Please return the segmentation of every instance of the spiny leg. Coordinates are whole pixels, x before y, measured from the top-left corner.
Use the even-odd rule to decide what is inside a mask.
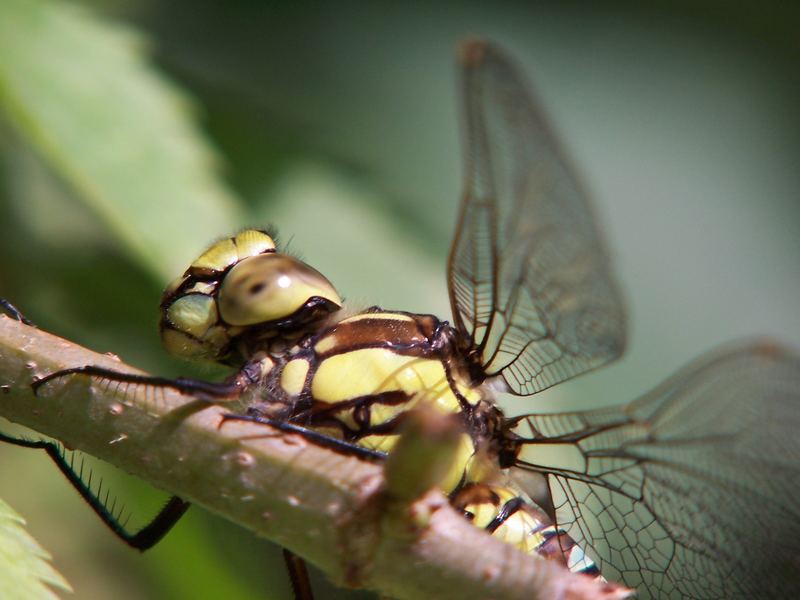
[[[44,449],[61,471],[94,511],[113,532],[128,545],[143,551],[148,549],[161,540],[189,508],[190,504],[174,495],[157,515],[144,527],[135,533],[129,533],[119,519],[100,497],[85,483],[66,458],[61,444],[43,440],[36,441],[13,437],[0,433],[0,440],[23,447]],[[211,402],[235,400],[247,386],[253,383],[256,367],[249,364],[224,382],[219,383],[183,378],[172,379],[121,372],[94,365],[75,367],[54,372],[33,381],[31,385],[35,395],[45,384],[70,375],[83,375],[111,382],[160,388],[167,388]]]
[[[44,440],[31,440],[10,436],[0,432],[0,441],[27,448],[42,449],[47,453],[70,483],[109,529],[120,539],[128,545],[141,551],[148,550],[160,541],[172,528],[189,508],[191,504],[176,496],[172,496],[165,505],[149,523],[134,533],[127,531],[124,525],[119,519],[120,514],[115,515],[113,509],[109,509],[106,502],[86,484],[67,459],[62,445],[56,442]],[[35,327],[34,323],[25,317],[23,313],[7,300],[0,297],[0,309],[5,310],[10,316],[26,325]],[[65,375],[69,374],[62,371],[48,375],[45,380],[54,380],[59,373]],[[39,380],[32,384],[34,391],[47,381]]]
[[[285,563],[289,577],[294,598],[294,600],[313,600],[313,593],[306,564],[304,560],[289,550],[284,548],[282,550]]]
[[[0,433],[0,440],[23,447],[44,449],[73,486],[112,532],[130,546],[143,551],[152,547],[164,537],[189,508],[190,504],[174,495],[161,510],[146,526],[134,533],[128,532],[113,511],[108,509],[107,504],[85,483],[66,458],[63,448],[59,443],[43,440],[32,440],[17,438]],[[54,372],[33,381],[31,385],[35,394],[47,383],[74,374],[84,375],[121,383],[174,389],[182,393],[211,401],[230,400],[237,398],[248,383],[250,375],[247,367],[222,384],[185,378],[172,379],[120,372],[95,365],[87,365]]]
[[[7,300],[0,297],[0,308],[4,309],[11,317],[21,322],[26,325],[31,326],[35,326],[33,322],[28,319],[12,304]]]
[[[42,449],[47,453],[70,483],[112,532],[126,544],[141,551],[148,550],[162,539],[178,521],[190,506],[191,504],[173,495],[167,503],[149,523],[136,532],[131,533],[125,529],[124,525],[108,506],[106,501],[100,499],[99,495],[93,491],[75,470],[71,462],[67,460],[63,446],[56,442],[44,440],[32,440],[10,436],[0,432],[0,441],[27,448]]]
[[[173,379],[155,376],[141,375],[121,372],[94,365],[88,365],[65,369],[51,373],[35,380],[31,384],[33,391],[37,395],[40,388],[50,382],[74,374],[79,374],[114,382],[173,389],[183,394],[194,396],[212,401],[229,400],[237,398],[244,388],[245,384],[237,378],[229,381],[219,383],[180,377]]]
[[[267,425],[283,432],[297,434],[317,445],[345,454],[372,461],[382,461],[386,459],[386,453],[370,449],[299,425],[276,419],[253,415],[239,415],[230,413],[222,416],[219,427],[230,421],[241,421]]]

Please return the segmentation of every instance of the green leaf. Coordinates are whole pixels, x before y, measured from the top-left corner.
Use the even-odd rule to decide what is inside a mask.
[[[332,280],[340,294],[355,305],[364,307],[376,304],[386,307],[445,315],[450,311],[444,275],[446,259],[429,254],[412,222],[402,222],[393,214],[384,210],[387,202],[379,191],[322,163],[310,161],[303,161],[286,168],[283,175],[259,198],[254,211],[256,222],[274,222],[278,224],[279,244],[306,260]]]
[[[4,501],[0,500],[0,590],[5,600],[36,600],[40,599],[53,600],[59,598],[48,586],[59,588],[68,591],[72,591],[68,583],[49,563],[50,556],[27,532],[24,527],[25,521],[10,508]]]
[[[172,278],[199,251],[198,240],[207,240],[235,227],[239,220],[239,205],[215,175],[215,161],[208,145],[192,124],[188,103],[167,80],[146,63],[141,39],[125,28],[94,18],[79,7],[52,0],[4,0],[0,5],[0,107],[19,134],[58,173],[147,269],[165,279]]]

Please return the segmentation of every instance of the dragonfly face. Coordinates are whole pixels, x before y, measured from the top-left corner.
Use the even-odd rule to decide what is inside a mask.
[[[188,394],[228,398],[256,388],[246,419],[279,416],[287,423],[380,456],[390,452],[408,412],[423,407],[456,417],[464,428],[458,458],[442,487],[454,505],[476,524],[530,554],[560,560],[572,568],[625,583],[645,598],[787,598],[800,596],[800,468],[800,356],[769,342],[751,342],[711,354],[631,404],[596,411],[507,417],[495,406],[486,380],[526,397],[618,358],[625,345],[625,311],[589,200],[513,63],[489,44],[471,41],[462,50],[466,135],[466,187],[447,268],[453,326],[433,316],[374,308],[340,319],[341,298],[326,278],[297,259],[280,253],[269,234],[251,229],[210,246],[166,291],[162,300],[161,338],[169,351],[185,357],[208,359],[242,367],[227,383],[152,380],[151,385],[169,385]],[[124,380],[112,372],[88,368],[76,371],[107,379]]]
[[[225,362],[230,360],[241,361],[253,352],[247,349],[259,340],[268,341],[287,337],[298,338],[308,329],[341,307],[342,302],[332,284],[320,273],[296,258],[277,252],[273,239],[265,232],[257,230],[244,230],[236,235],[213,244],[193,262],[182,276],[171,283],[164,292],[161,303],[162,316],[160,326],[162,342],[170,353],[183,357]]]

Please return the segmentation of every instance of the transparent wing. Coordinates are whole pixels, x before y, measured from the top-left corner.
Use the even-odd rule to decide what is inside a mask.
[[[607,253],[598,232],[590,206],[576,178],[558,148],[533,97],[529,94],[511,62],[494,48],[481,42],[470,42],[463,49],[463,69],[466,122],[466,187],[448,266],[448,284],[455,326],[474,366],[489,377],[502,376],[512,394],[529,395],[612,360],[622,352],[625,338],[624,312],[619,294],[610,272]]]
[[[766,343],[751,343],[698,360],[648,394],[625,407],[579,413],[519,416],[514,432],[529,438],[520,453],[518,466],[546,475],[558,524],[595,560],[605,577],[639,589],[642,598],[800,598],[800,355]]]

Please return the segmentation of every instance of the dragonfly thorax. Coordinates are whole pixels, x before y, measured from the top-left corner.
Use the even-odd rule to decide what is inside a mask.
[[[405,421],[413,410],[431,410],[463,420],[463,436],[451,482],[442,487],[452,489],[470,471],[484,471],[478,463],[484,454],[493,452],[492,438],[501,428],[502,415],[494,406],[487,390],[471,385],[464,373],[449,325],[430,315],[384,311],[376,307],[327,326],[302,340],[282,356],[273,356],[259,388],[265,392],[263,404],[248,402],[251,413],[273,417],[276,409],[286,414],[292,423],[380,452],[391,452]]]

